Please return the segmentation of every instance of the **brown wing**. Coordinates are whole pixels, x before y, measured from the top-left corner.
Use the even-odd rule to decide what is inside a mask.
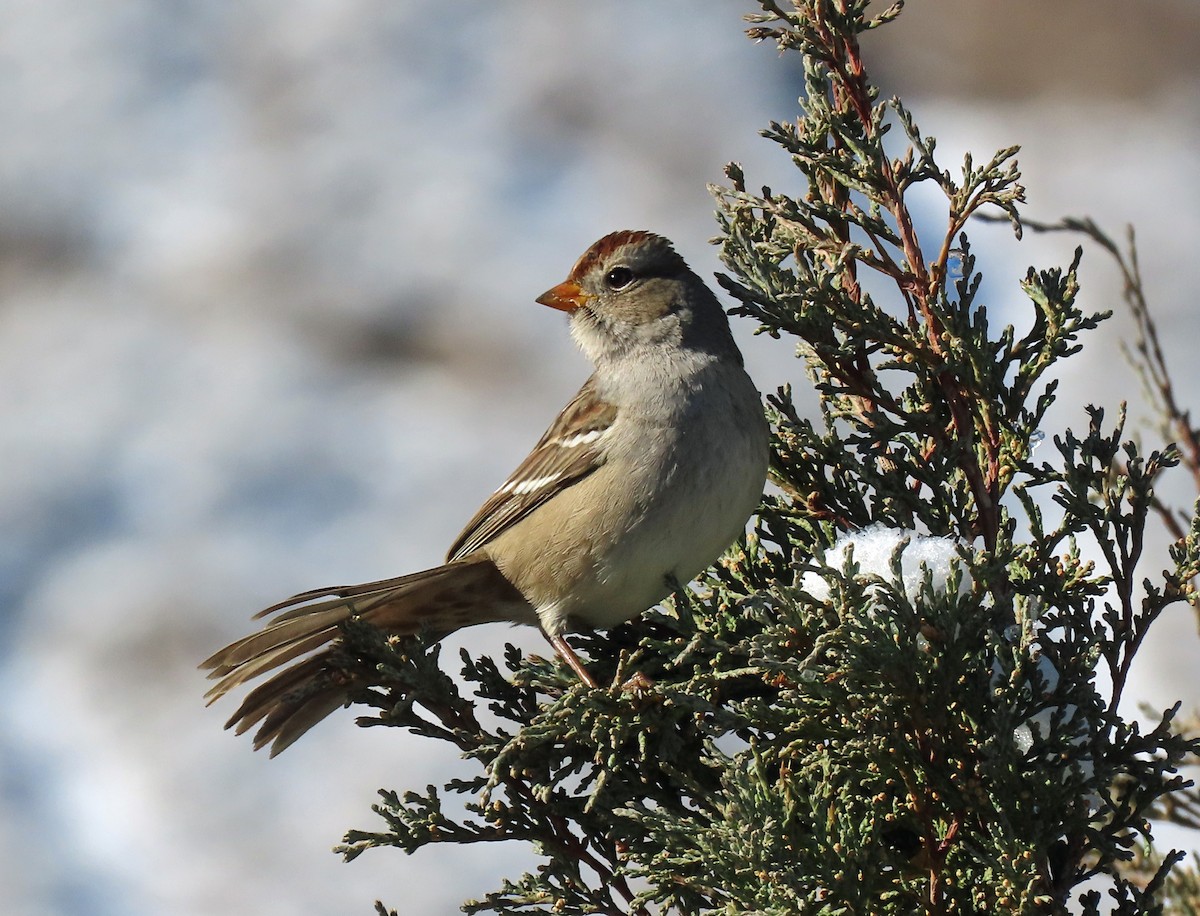
[[[604,462],[603,438],[616,418],[618,408],[598,398],[593,378],[589,379],[561,413],[521,464],[484,504],[456,539],[448,554],[448,561],[454,561],[480,548],[552,496],[591,473]]]

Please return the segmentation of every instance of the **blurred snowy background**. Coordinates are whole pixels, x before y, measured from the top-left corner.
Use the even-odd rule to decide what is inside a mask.
[[[662,231],[704,275],[717,269],[707,181],[719,181],[726,160],[741,160],[752,183],[792,188],[787,160],[755,132],[771,118],[790,118],[800,83],[794,66],[742,38],[739,18],[750,2],[487,3],[244,2],[13,0],[0,6],[0,630],[0,909],[11,916],[368,913],[375,897],[412,914],[448,913],[533,861],[519,847],[369,854],[348,866],[327,851],[348,827],[378,827],[369,809],[376,787],[422,787],[458,766],[451,753],[392,732],[358,730],[343,712],[274,762],[220,729],[232,706],[204,710],[198,660],[248,629],[253,610],[304,588],[390,576],[436,563],[464,520],[518,460],[587,372],[559,316],[532,303],[597,236],[624,227]],[[982,156],[1019,141],[1032,215],[1092,214],[1113,231],[1137,223],[1144,272],[1185,404],[1195,405],[1200,174],[1200,8],[1186,0],[979,4],[926,0],[870,41],[867,62],[887,91],[901,93],[953,168],[967,148]],[[1131,324],[1119,314],[1071,364],[1048,434],[1082,421],[1082,404],[1140,397],[1116,350]],[[998,314],[1023,315],[1015,282],[1028,265],[1065,264],[1075,240],[1030,237],[1018,245],[1003,226],[972,230]],[[1142,699],[1196,702],[1194,620],[1183,611],[1160,631],[1139,683]],[[760,388],[804,379],[787,346],[738,327]],[[1086,304],[1119,309],[1114,270],[1093,250],[1084,263]],[[531,634],[487,626],[454,641],[497,650],[507,638],[546,652]]]

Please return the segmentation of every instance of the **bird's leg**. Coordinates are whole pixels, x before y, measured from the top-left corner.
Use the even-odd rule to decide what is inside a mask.
[[[679,581],[675,574],[669,572],[664,577],[664,582],[674,595],[677,613],[686,614],[686,621],[691,622],[691,613],[690,594]],[[622,686],[622,690],[639,696],[648,694],[654,686],[654,681],[642,672],[635,672]]]
[[[581,682],[594,689],[598,689],[599,686],[562,635],[553,635],[543,630],[543,634],[554,648],[560,657],[574,672]]]

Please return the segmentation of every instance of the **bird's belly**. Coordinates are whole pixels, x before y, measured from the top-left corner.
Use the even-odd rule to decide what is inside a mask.
[[[667,492],[657,493],[637,522],[618,541],[606,556],[599,558],[590,575],[578,583],[570,606],[557,609],[568,618],[568,627],[608,628],[633,618],[671,593],[672,582],[684,585],[719,558],[723,551],[739,536],[761,497],[762,482],[737,473],[717,479],[672,481],[688,498]]]

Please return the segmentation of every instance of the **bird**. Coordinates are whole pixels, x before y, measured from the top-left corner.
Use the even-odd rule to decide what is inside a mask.
[[[205,696],[210,704],[240,685],[270,674],[249,692],[225,725],[240,735],[256,726],[254,750],[270,745],[272,758],[337,709],[347,705],[359,683],[336,662],[342,626],[353,617],[369,623],[390,637],[425,633],[440,638],[468,625],[505,621],[536,626],[582,683],[595,689],[596,681],[564,637],[567,633],[609,628],[633,619],[710,566],[742,533],[762,497],[768,465],[769,431],[760,394],[747,373],[724,311],[715,295],[664,237],[644,230],[621,230],[601,237],[576,261],[567,278],[535,301],[568,314],[571,336],[595,369],[512,474],[489,497],[452,544],[443,565],[391,579],[303,592],[256,614],[270,620],[259,630],[217,651],[200,665],[216,683]]]

